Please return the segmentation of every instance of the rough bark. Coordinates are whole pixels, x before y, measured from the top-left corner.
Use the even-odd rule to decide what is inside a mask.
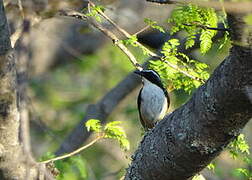
[[[21,164],[20,153],[21,155],[21,148],[19,142],[18,136],[19,124],[19,113],[17,107],[16,76],[15,63],[15,59],[11,49],[10,38],[7,21],[6,19],[2,0],[0,0],[0,179],[17,179],[24,176],[24,169]]]
[[[201,170],[223,150],[229,142],[239,135],[241,130],[252,117],[252,104],[246,91],[246,87],[251,87],[252,83],[252,65],[251,32],[242,20],[243,16],[236,14],[228,18],[234,44],[230,51],[230,54],[216,69],[209,80],[195,92],[190,100],[184,105],[166,117],[153,129],[145,135],[138,149],[132,157],[132,162],[127,171],[125,179],[164,180],[181,180],[188,179]]]
[[[16,65],[16,59],[13,51],[11,47],[10,39],[10,35],[6,18],[3,4],[3,0],[0,0],[0,179],[7,180],[34,179],[52,179],[50,175],[45,171],[45,167],[27,158],[19,138],[20,132],[20,120],[19,103],[17,78]]]

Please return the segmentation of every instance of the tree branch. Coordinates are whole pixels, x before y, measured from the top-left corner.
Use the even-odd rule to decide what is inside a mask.
[[[147,48],[139,42],[137,41],[136,40],[135,44],[140,47],[146,51],[148,55],[156,58],[164,62],[169,66],[175,70],[193,79],[202,83],[206,82],[202,79],[198,77],[192,75],[188,72],[182,69],[178,66],[177,65],[170,62],[166,60],[165,59],[165,58]],[[100,10],[97,11],[97,12],[110,23],[121,33],[127,38],[131,38],[131,35],[129,33],[119,26],[111,19],[104,13]],[[92,7],[95,7],[95,4],[90,1],[89,2]],[[99,29],[99,26],[98,28],[97,25],[95,27]],[[107,33],[106,35],[108,35]]]
[[[125,179],[166,180],[176,180],[174,179],[184,180],[191,177],[208,165],[228,144],[232,140],[239,135],[241,130],[252,117],[252,106],[245,88],[252,85],[252,60],[251,37],[251,28],[249,34],[241,15],[235,15],[229,15],[228,19],[233,39],[239,44],[232,47],[229,55],[214,72],[208,81],[196,91],[188,102],[158,123],[156,127],[147,133],[144,137],[138,149],[132,157],[132,162],[127,171]]]
[[[190,24],[185,24],[185,23],[182,25],[189,26],[194,26],[199,28],[212,30],[221,31],[229,31],[229,29],[227,28],[220,28],[210,27],[203,25],[199,24],[197,22]]]
[[[76,11],[71,10],[69,11],[65,11],[61,10],[60,12],[60,16],[61,15],[78,18],[79,19],[87,21],[90,24],[96,28],[100,31],[105,35],[111,39],[115,45],[121,49],[122,51],[128,58],[135,68],[142,70],[142,68],[140,64],[138,62],[135,57],[121,41],[109,30],[105,27],[98,23],[96,21],[82,13],[80,13]]]
[[[60,156],[47,160],[39,162],[39,163],[44,164],[45,164],[59,160],[62,160],[69,157],[73,156],[81,152],[94,144],[99,140],[104,138],[106,136],[103,134],[96,137],[96,138],[89,143],[85,145],[70,153]]]

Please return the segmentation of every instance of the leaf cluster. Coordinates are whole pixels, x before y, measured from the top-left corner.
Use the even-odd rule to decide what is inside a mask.
[[[231,155],[233,159],[237,159],[238,158],[243,160],[243,161],[247,166],[251,166],[252,165],[252,161],[250,157],[249,156],[250,153],[249,148],[250,148],[247,142],[246,142],[244,134],[241,134],[229,144],[228,148]],[[248,169],[244,168],[236,168],[234,173],[238,176],[244,176],[247,178],[252,178],[252,174]]]
[[[133,36],[129,36],[131,37],[120,41],[125,45],[130,45],[134,47],[140,48],[144,56],[145,55],[149,55],[149,53],[147,49],[143,46],[135,42],[139,41],[138,40],[137,35],[131,35]]]
[[[85,124],[89,132],[91,130],[97,133],[103,133],[105,138],[108,138],[117,140],[119,143],[121,148],[126,151],[127,150],[129,150],[130,146],[130,145],[125,132],[121,126],[118,126],[122,123],[120,121],[116,121],[110,122],[108,123],[104,126],[101,125],[100,120],[95,119],[91,119],[87,121],[86,124]]]
[[[249,146],[247,142],[246,143],[244,134],[240,134],[235,140],[230,143],[228,147],[230,152],[231,153],[233,158],[237,158],[237,156],[241,153],[249,155],[250,151],[249,153]]]
[[[163,27],[159,26],[157,22],[148,18],[145,18],[144,21],[145,23],[151,27],[151,28],[156,29],[163,33],[165,33],[165,29],[164,31]]]
[[[197,33],[198,34],[200,34],[200,50],[202,54],[204,54],[210,49],[213,42],[212,43],[212,38],[216,35],[216,31],[214,30],[207,29],[206,27],[217,27],[218,20],[217,15],[213,8],[203,8],[193,4],[190,4],[186,6],[179,6],[173,10],[173,11],[170,18],[168,19],[168,23],[172,23],[171,32],[173,34],[179,31],[183,30],[188,33],[185,45],[186,49],[187,48],[194,46]]]
[[[178,52],[178,47],[180,44],[178,39],[172,39],[168,41],[164,44],[164,45],[161,52],[163,53],[163,60],[154,60],[150,61],[149,67],[152,69],[156,70],[164,81],[164,84],[172,89],[182,89],[189,93],[195,88],[199,87],[202,83],[197,80],[195,80],[185,75],[171,67],[166,63],[164,62],[167,61],[175,65],[181,69],[182,70],[195,77],[205,80],[209,78],[209,73],[206,71],[208,67],[208,65],[204,63],[196,61],[191,59],[186,55],[184,53]]]
[[[89,12],[84,15],[89,16],[95,18],[96,21],[98,22],[102,22],[102,20],[100,16],[99,17],[99,12],[104,12],[105,10],[105,8],[104,7],[99,5],[94,5],[96,6],[91,6]],[[83,9],[86,10],[87,10],[87,8]]]

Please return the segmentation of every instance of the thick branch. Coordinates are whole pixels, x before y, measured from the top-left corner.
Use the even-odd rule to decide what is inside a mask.
[[[252,116],[252,104],[247,95],[246,88],[252,86],[252,49],[247,46],[248,42],[245,46],[235,46],[231,48],[230,54],[216,70],[208,81],[196,91],[190,100],[184,105],[166,117],[152,130],[147,133],[143,139],[138,149],[132,157],[132,163],[128,169],[125,179],[164,180],[183,180],[191,177],[201,170],[225,148],[227,144],[239,134],[242,129]],[[233,37],[236,37],[236,44],[244,44],[245,39],[250,40],[249,33],[244,33],[245,27],[241,17],[236,15],[234,16],[229,16],[229,24],[232,29]]]

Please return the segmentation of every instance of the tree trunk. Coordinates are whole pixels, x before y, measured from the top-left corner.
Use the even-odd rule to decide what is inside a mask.
[[[16,59],[13,51],[11,47],[10,39],[10,35],[6,18],[3,4],[3,0],[0,0],[0,180],[23,180],[32,179],[52,179],[50,175],[45,171],[45,167],[36,163],[28,154],[24,153],[23,144],[20,143],[20,120],[19,103],[17,78],[16,65]]]
[[[19,143],[18,135],[19,129],[19,113],[17,107],[16,74],[15,59],[14,55],[12,51],[9,36],[10,38],[7,21],[6,19],[2,0],[0,0],[0,179],[17,179],[24,176],[24,169],[21,163],[21,147]]]

